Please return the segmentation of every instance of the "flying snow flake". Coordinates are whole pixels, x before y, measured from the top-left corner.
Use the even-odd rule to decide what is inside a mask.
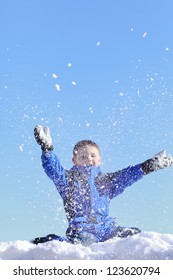
[[[135,30],[132,28],[129,30],[132,32]]]
[[[57,91],[60,91],[60,85],[59,84],[55,84],[55,87]]]
[[[165,51],[169,51],[170,50],[167,46],[165,49]]]
[[[76,86],[76,82],[74,81],[72,81],[72,85]]]
[[[90,125],[90,124],[87,120],[86,122],[86,127],[89,127]]]
[[[144,32],[142,36],[144,39],[147,35],[147,32]]]
[[[23,152],[24,144],[19,145],[19,148],[21,152]]]
[[[63,122],[63,120],[60,116],[58,119],[59,122]]]
[[[99,47],[101,43],[99,40],[96,44],[97,47]]]
[[[120,96],[124,96],[124,93],[122,92],[119,93]]]
[[[58,75],[54,73],[53,72],[52,76],[54,79],[58,78]]]
[[[67,66],[67,67],[71,68],[69,67],[72,67],[72,63],[68,63]]]
[[[92,115],[93,113],[93,108],[91,107],[89,107],[89,110]]]

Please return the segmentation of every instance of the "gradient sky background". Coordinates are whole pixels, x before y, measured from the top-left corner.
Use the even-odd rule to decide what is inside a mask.
[[[163,149],[173,155],[173,2],[169,0],[159,1],[117,0],[73,0],[43,0],[17,1],[1,0],[0,5],[0,166],[1,177],[0,210],[0,241],[20,240],[29,240],[36,236],[43,236],[49,233],[64,235],[67,224],[61,200],[52,182],[45,175],[40,162],[41,151],[32,134],[35,124],[48,125],[51,130],[55,151],[59,156],[64,167],[68,169],[72,166],[71,159],[73,145],[79,140],[87,138],[94,140],[100,145],[103,159],[102,170],[110,172],[144,161]],[[117,217],[118,223],[123,226],[136,226],[145,231],[155,231],[163,233],[173,233],[173,167],[148,175],[111,202],[110,214]]]

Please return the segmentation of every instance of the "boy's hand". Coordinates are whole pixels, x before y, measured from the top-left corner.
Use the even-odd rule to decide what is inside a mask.
[[[39,145],[41,145],[42,152],[43,151],[48,151],[53,150],[52,141],[50,134],[50,130],[49,127],[45,127],[43,130],[42,126],[38,125],[36,125],[34,129],[34,135],[36,140]]]
[[[173,157],[167,155],[165,150],[162,151],[154,156],[154,157],[148,160],[147,160],[143,163],[142,164],[142,169],[145,174],[149,174],[149,173],[157,170],[162,169],[169,166],[173,164]]]

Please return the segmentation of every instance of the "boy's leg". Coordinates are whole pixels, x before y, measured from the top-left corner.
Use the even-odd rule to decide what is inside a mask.
[[[113,235],[113,237],[127,238],[126,237],[142,232],[141,231],[139,228],[133,227],[124,227],[118,226],[115,231]]]
[[[61,242],[65,241],[67,242],[69,241],[65,238],[54,234],[50,234],[44,237],[38,237],[32,240],[31,239],[31,243],[36,244],[36,245],[40,243],[44,243],[49,241],[56,240]]]
[[[76,227],[76,230],[74,226],[74,228],[70,227],[67,229],[66,234],[67,238],[71,243],[76,244],[82,244],[84,246],[88,246],[93,243],[97,242],[97,240],[93,233],[89,232],[89,230],[87,230],[87,225],[85,229],[85,230],[78,231]]]

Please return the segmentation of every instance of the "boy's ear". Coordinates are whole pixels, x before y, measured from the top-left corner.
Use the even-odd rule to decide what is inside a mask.
[[[102,162],[102,157],[100,155],[100,165]]]
[[[74,155],[72,158],[72,161],[75,165],[76,163],[76,161]]]

